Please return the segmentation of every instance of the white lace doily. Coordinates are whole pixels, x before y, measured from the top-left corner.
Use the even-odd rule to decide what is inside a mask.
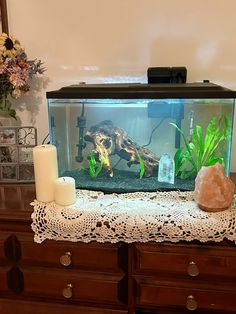
[[[47,239],[77,241],[87,242],[94,241],[115,243],[121,241],[129,243],[134,242],[140,242],[157,241],[155,242],[168,241],[177,242],[183,240],[187,241],[198,240],[203,242],[210,241],[220,242],[225,238],[236,242],[236,195],[233,201],[231,208],[217,213],[210,213],[202,211],[193,200],[193,192],[156,192],[146,193],[141,192],[122,194],[104,194],[101,192],[97,192],[82,190],[77,190],[77,202],[71,206],[65,207],[60,206],[52,202],[47,204],[42,202],[35,201],[30,204],[34,206],[34,211],[32,215],[32,228],[35,233],[34,240],[39,243]]]

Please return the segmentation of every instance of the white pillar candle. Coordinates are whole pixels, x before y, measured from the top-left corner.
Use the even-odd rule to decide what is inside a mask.
[[[54,184],[55,180],[58,176],[57,155],[56,147],[53,145],[47,144],[49,145],[40,145],[33,148],[33,153],[34,171],[35,177],[36,199],[39,201],[45,202],[49,202],[54,201]]]
[[[60,177],[55,180],[55,193],[54,195],[55,201],[58,205],[67,206],[75,203],[76,199],[76,193],[75,182],[74,178],[70,177]]]

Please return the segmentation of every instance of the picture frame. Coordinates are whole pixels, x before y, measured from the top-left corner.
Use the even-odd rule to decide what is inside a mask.
[[[0,183],[13,183],[20,182],[24,183],[29,182],[34,182],[33,150],[34,147],[37,146],[37,129],[32,126],[0,126]]]
[[[7,0],[0,0],[0,23],[1,21],[0,26],[0,35],[3,32],[7,34],[9,34],[8,22],[7,7]]]

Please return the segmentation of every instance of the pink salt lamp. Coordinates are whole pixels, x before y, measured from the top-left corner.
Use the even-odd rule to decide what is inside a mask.
[[[234,184],[229,177],[225,176],[224,172],[224,168],[218,163],[214,165],[206,167],[202,167],[197,176],[195,180],[195,185],[194,198],[198,205],[200,209],[210,212],[215,212],[224,210],[230,207],[233,199],[235,188]]]

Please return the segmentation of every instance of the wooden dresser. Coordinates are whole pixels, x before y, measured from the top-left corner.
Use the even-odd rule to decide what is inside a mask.
[[[40,244],[34,243],[33,239],[34,235],[30,227],[33,208],[29,204],[35,197],[34,185],[27,184],[23,185],[9,184],[0,186],[0,314],[7,314],[106,314],[145,313],[172,314],[176,313],[223,314],[236,313],[236,245],[228,241],[204,244],[196,243],[142,243],[129,244],[123,243],[113,244],[60,242],[47,240]]]

